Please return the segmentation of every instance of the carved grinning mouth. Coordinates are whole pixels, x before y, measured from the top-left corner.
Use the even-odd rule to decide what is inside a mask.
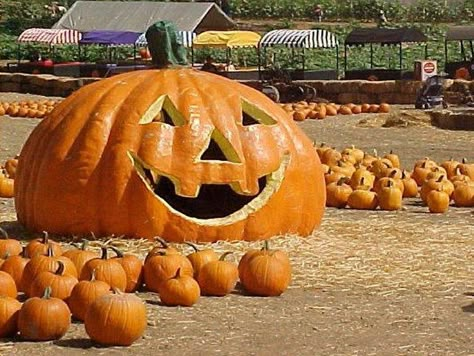
[[[133,152],[129,152],[129,156],[138,175],[149,191],[170,210],[188,220],[192,220],[203,225],[222,225],[245,219],[250,214],[265,206],[269,200],[280,187],[290,160],[289,153],[284,154],[279,167],[271,173],[259,178],[259,192],[253,196],[239,194],[232,189],[232,184],[202,184],[196,197],[189,197],[180,195],[177,188],[179,183],[175,178],[161,172],[146,163]]]

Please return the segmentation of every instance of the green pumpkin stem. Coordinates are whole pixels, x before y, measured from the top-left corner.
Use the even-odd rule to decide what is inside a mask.
[[[190,242],[185,241],[184,243],[192,247],[195,252],[199,252],[199,250],[196,245]]]
[[[52,290],[51,286],[47,286],[49,287],[46,287],[43,294],[42,299],[50,299],[51,297]]]
[[[8,235],[6,231],[2,228],[0,228],[0,232],[2,235],[2,239],[8,239]]]
[[[81,250],[85,251],[89,244],[89,240],[85,239],[83,239],[81,244],[80,246],[80,250]]]
[[[102,254],[101,255],[101,259],[105,259],[104,260],[108,259],[107,248],[108,247],[101,247]]]
[[[58,267],[56,271],[55,272],[56,275],[62,276],[64,272],[65,266],[63,262],[61,261],[57,261]]]
[[[117,256],[119,258],[123,258],[124,256],[123,252],[117,248],[113,246],[109,247],[112,249]]]
[[[54,252],[53,249],[52,244],[48,243],[47,248],[46,256],[48,257],[52,257],[54,256]]]
[[[269,243],[268,239],[267,241],[266,239],[263,243],[263,246],[261,250],[263,251],[267,251],[270,250]]]
[[[112,290],[114,294],[120,295],[124,293],[118,288],[116,287],[111,287]]]
[[[219,259],[219,261],[224,261],[227,256],[231,254],[233,254],[233,252],[232,251],[228,251],[224,253],[223,253]]]

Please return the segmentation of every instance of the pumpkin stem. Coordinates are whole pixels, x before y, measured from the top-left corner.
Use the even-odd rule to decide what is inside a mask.
[[[87,239],[83,239],[82,242],[81,246],[80,247],[81,250],[85,251],[88,246],[89,242]]]
[[[63,262],[61,261],[57,261],[58,267],[56,271],[55,272],[56,275],[62,276],[64,272],[65,266]]]
[[[124,256],[123,252],[117,248],[113,246],[109,247],[115,252],[118,258],[123,258]]]
[[[102,254],[101,255],[101,259],[105,259],[104,260],[108,259],[107,251],[107,247],[101,247]]]
[[[233,254],[233,252],[232,251],[228,251],[224,253],[223,253],[219,259],[219,261],[224,261],[226,257],[227,256],[231,254]]]
[[[337,181],[337,185],[340,186],[346,183],[347,181],[347,177],[342,177]]]
[[[48,244],[46,256],[49,257],[53,257],[54,255],[54,253],[52,245],[49,242]]]
[[[185,241],[184,243],[190,246],[194,249],[195,252],[199,252],[199,250],[196,245],[190,242]]]
[[[165,240],[160,237],[156,236],[154,239],[154,240],[159,242],[163,248],[168,248],[169,246],[169,245]]]
[[[462,163],[465,164],[468,162],[467,158],[463,157],[465,158],[462,158]]]
[[[3,236],[2,239],[8,239],[8,235],[6,231],[2,228],[0,228],[0,232],[2,235]]]
[[[440,175],[437,181],[438,182],[442,182],[444,179],[444,175]]]
[[[42,243],[45,244],[45,245],[49,243],[49,235],[47,231],[43,231],[43,234]]]
[[[10,258],[10,252],[8,251],[6,252],[5,253],[3,257],[1,257],[1,259],[6,260],[9,256]]]
[[[263,243],[263,246],[261,250],[264,251],[268,251],[270,249],[269,245],[269,241],[267,240],[266,239]]]
[[[51,297],[52,290],[51,286],[47,286],[49,287],[46,287],[43,294],[42,299],[50,299]]]
[[[393,150],[391,149],[389,153],[389,154],[393,154]]]
[[[181,277],[181,267],[179,267],[176,272],[175,277],[174,275],[173,279],[177,279]]]
[[[95,281],[96,279],[96,268],[94,268],[91,272],[91,276],[89,280],[91,282]]]

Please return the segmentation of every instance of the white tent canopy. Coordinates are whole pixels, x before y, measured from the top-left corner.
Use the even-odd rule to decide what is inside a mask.
[[[335,34],[322,29],[304,30],[296,30],[283,29],[279,30],[274,30],[267,33],[260,39],[260,47],[267,47],[281,45],[289,47],[304,48],[333,48],[338,46],[338,41]]]

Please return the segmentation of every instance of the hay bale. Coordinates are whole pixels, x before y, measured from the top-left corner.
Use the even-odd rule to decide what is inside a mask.
[[[377,101],[375,101],[375,103],[379,103],[400,104],[414,104],[416,100],[416,96],[415,94],[407,93],[409,94],[401,93],[386,93],[384,94],[379,94],[377,97]]]
[[[323,89],[325,93],[337,94],[344,93],[355,93],[360,92],[360,89],[361,81],[357,80],[347,80],[342,81],[335,80],[331,81],[327,81],[324,85],[322,91]]]
[[[397,88],[396,92],[401,93],[408,94],[412,94],[416,95],[417,91],[422,87],[423,83],[420,81],[398,80],[400,81],[396,81],[396,88]]]
[[[337,102],[342,104],[353,103],[357,104],[368,103],[372,103],[373,98],[367,94],[359,93],[342,93],[337,96]]]
[[[374,94],[391,93],[397,92],[397,90],[396,81],[392,80],[387,80],[389,81],[363,81],[360,86],[360,89],[362,93]]]

